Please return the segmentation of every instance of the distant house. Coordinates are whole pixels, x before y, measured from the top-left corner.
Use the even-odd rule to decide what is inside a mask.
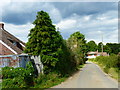
[[[105,52],[97,52],[99,51],[93,52],[92,51],[87,53],[87,58],[96,58],[98,56],[110,56]]]
[[[0,55],[7,55],[20,54],[22,53],[25,46],[25,43],[20,40],[5,30],[4,29],[4,24],[2,23],[0,23]]]

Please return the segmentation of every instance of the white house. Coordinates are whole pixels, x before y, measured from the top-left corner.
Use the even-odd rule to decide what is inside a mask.
[[[87,53],[87,57],[88,59],[91,58],[96,58],[98,56],[110,56],[105,52],[97,52],[99,51],[93,52],[92,51]]]

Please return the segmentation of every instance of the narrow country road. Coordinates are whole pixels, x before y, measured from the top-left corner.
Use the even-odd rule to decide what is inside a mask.
[[[55,88],[118,88],[118,82],[115,80],[111,78],[101,70],[98,66],[99,65],[93,64],[95,63],[89,62],[87,61],[84,67],[78,72],[67,80],[59,85],[52,87]]]

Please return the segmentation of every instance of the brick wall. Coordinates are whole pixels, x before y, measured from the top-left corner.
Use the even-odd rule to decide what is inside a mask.
[[[15,54],[13,52],[0,43],[0,55],[8,55]]]

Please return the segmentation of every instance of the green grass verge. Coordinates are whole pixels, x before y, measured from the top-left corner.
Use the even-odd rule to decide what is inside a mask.
[[[73,75],[85,65],[79,65],[76,70],[71,72],[72,73],[67,75],[63,77],[62,77],[59,75],[55,73],[50,73],[47,75],[41,75],[37,78],[34,80],[35,84],[34,87],[30,87],[33,88],[49,88],[57,85],[60,84],[66,80],[71,76]]]
[[[81,65],[80,65],[76,68],[76,72],[77,71],[84,67],[85,64]]]
[[[26,79],[28,77],[23,77],[19,76],[12,78],[13,77],[11,76],[15,74],[10,74],[8,73],[9,74],[9,78],[8,79],[6,75],[6,78],[4,78],[0,86],[3,88],[24,88],[22,89],[26,88],[24,89],[34,88],[43,89],[52,87],[61,83],[62,82],[63,82],[71,76],[75,74],[76,72],[80,70],[80,68],[81,68],[85,65],[79,65],[76,69],[72,70],[71,71],[70,73],[63,76],[63,75],[53,72],[52,72],[48,74],[42,74],[35,78],[35,77],[32,78],[32,82],[31,83],[30,78]],[[30,85],[28,87],[28,80],[29,82]],[[23,73],[22,70],[21,73]],[[4,74],[6,74],[5,72]],[[20,71],[19,72],[20,74]]]
[[[107,68],[103,65],[99,63],[94,61],[94,59],[90,59],[88,60],[100,66],[101,69],[111,77],[119,81],[120,83],[120,79],[119,72],[118,68]]]
[[[118,76],[117,68],[110,68],[108,72],[109,75],[110,73],[110,76],[118,80],[119,77]]]
[[[37,78],[34,80],[35,84],[34,87],[30,87],[33,88],[49,88],[53,86],[57,85],[66,80],[66,77],[61,77],[58,75],[54,73],[51,73],[47,75],[41,75]]]
[[[2,69],[0,67],[0,78],[1,80],[2,73]],[[2,82],[0,82],[0,90],[2,89]]]

